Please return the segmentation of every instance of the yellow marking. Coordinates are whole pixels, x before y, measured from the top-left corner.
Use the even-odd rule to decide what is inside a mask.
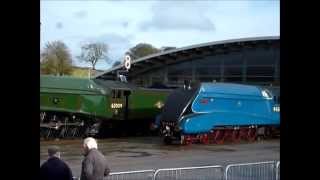
[[[154,105],[159,109],[161,109],[164,105],[165,104],[161,101],[159,101]]]

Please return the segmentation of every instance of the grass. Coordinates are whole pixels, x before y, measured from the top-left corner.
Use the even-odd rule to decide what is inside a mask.
[[[72,71],[71,75],[68,76],[83,78],[88,78],[88,74],[89,68],[77,67],[72,67]],[[104,72],[101,70],[95,70],[99,72],[95,72],[97,73]],[[95,75],[93,74],[95,73],[91,72],[91,76]],[[41,75],[41,72],[40,73]]]
[[[71,76],[78,77],[87,78],[88,76],[88,69],[80,68],[73,68],[73,72],[72,72]]]

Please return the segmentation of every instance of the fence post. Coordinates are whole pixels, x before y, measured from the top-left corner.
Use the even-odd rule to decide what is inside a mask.
[[[276,180],[280,180],[280,161],[278,161],[276,165]]]

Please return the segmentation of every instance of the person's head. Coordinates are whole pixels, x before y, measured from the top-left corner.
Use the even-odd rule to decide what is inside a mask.
[[[48,149],[48,154],[49,158],[52,157],[56,157],[60,158],[60,151],[58,146],[53,146],[49,148]]]
[[[94,149],[98,149],[97,143],[95,139],[91,137],[87,137],[89,138],[84,139],[83,146],[84,153],[87,154],[89,150]]]

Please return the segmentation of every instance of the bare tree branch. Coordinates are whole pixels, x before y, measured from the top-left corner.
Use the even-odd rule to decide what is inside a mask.
[[[86,44],[81,47],[81,55],[76,57],[81,61],[88,62],[86,63],[91,63],[93,71],[94,69],[95,71],[95,66],[98,61],[102,59],[104,59],[108,62],[109,59],[107,57],[108,50],[108,46],[106,44],[102,43],[88,43],[90,44]]]

